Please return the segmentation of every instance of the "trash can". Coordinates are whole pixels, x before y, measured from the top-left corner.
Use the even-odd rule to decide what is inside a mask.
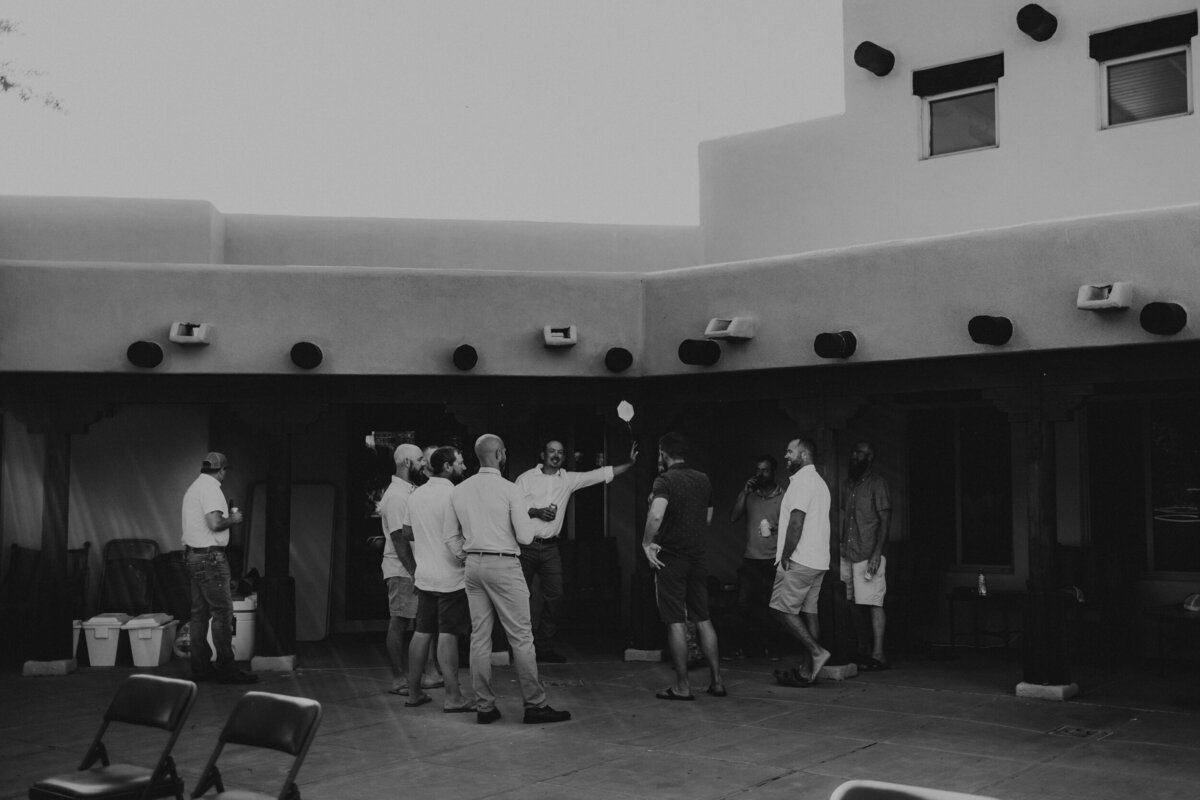
[[[233,631],[232,644],[235,661],[248,661],[253,658],[256,627],[257,594],[255,593],[243,598],[235,595],[233,599]],[[216,660],[215,648],[213,644],[211,619],[207,637],[208,645],[213,652],[212,660]]]
[[[136,667],[157,667],[171,659],[178,622],[170,615],[160,612],[140,615],[123,624],[122,629],[128,631],[133,662]]]
[[[128,614],[111,612],[95,616],[82,623],[82,628],[85,633],[89,661],[92,666],[115,666],[121,628],[130,618]]]

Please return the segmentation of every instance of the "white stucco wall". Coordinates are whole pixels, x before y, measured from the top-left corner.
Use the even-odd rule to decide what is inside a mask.
[[[282,374],[302,372],[290,362],[289,351],[297,341],[310,341],[324,349],[325,361],[314,374],[460,374],[451,364],[451,352],[462,343],[472,344],[480,353],[474,375],[607,376],[603,358],[610,347],[623,347],[638,355],[641,351],[642,292],[637,274],[516,273],[472,270],[443,271],[354,268],[0,262],[0,371],[139,372],[125,359],[128,345],[143,338],[160,342],[167,355],[155,373],[238,374]],[[167,334],[172,321],[213,324],[211,345],[189,346],[168,343]],[[580,339],[576,347],[550,350],[543,346],[543,325],[577,325]],[[637,360],[628,374],[639,374]]]
[[[850,329],[857,337],[857,350],[850,361],[861,362],[1134,344],[1198,338],[1200,329],[1200,205],[1169,210],[1131,213],[1019,226],[1007,229],[680,270],[646,276],[645,370],[648,375],[806,366],[828,363],[813,352],[816,334]],[[700,338],[711,317],[755,316],[759,329],[753,341],[723,343],[721,360],[713,367],[690,367],[678,361],[677,347],[684,338]],[[1127,280],[1136,284],[1132,309],[1108,314],[1077,310],[1076,295],[1081,284]],[[1174,337],[1154,336],[1139,327],[1139,310],[1150,301],[1175,301],[1191,311],[1187,327]],[[976,315],[1008,316],[1015,330],[1010,343],[997,348],[976,344],[968,337],[967,324]]]
[[[221,263],[224,245],[224,219],[208,201],[71,197],[0,196],[0,260],[31,260],[96,262],[111,261],[146,263]]]
[[[844,0],[845,114],[701,144],[701,216],[706,264],[1001,227],[1028,222],[1200,202],[1200,120],[1195,114],[1100,131],[1099,66],[1088,55],[1089,34],[1197,9],[1196,0],[1064,0],[1041,4],[1057,16],[1060,26],[1050,41],[1037,43],[1016,28],[1016,12],[1026,3],[992,0]],[[912,71],[998,53],[1003,51],[1005,70],[998,87],[998,148],[924,160],[920,159],[921,101],[912,94]],[[853,64],[853,50],[866,39],[894,51],[897,63],[889,75],[880,78]]]
[[[640,272],[700,264],[701,243],[698,227],[595,225],[559,223],[319,218],[249,215],[226,216],[226,261],[231,264],[353,266],[371,266],[444,269],[463,268],[545,271]]]
[[[305,217],[223,214],[207,201],[68,197],[0,196],[0,260],[190,264],[344,266],[585,272],[647,272],[701,263],[701,237],[697,226],[640,226],[491,221]]]
[[[287,353],[298,340],[322,346],[326,360],[314,374],[379,375],[461,374],[449,362],[454,347],[469,342],[481,356],[472,374],[562,377],[610,376],[602,362],[609,347],[625,347],[636,357],[629,376],[810,366],[826,363],[812,351],[816,334],[850,329],[859,340],[853,363],[979,354],[1139,344],[1200,337],[1200,204],[1167,210],[1119,214],[976,233],[646,274],[559,273],[365,268],[0,262],[0,371],[139,373],[126,359],[126,347],[138,339],[158,340],[167,354],[155,373],[230,374],[298,374]],[[685,366],[676,357],[681,340],[701,337],[711,317],[755,316],[759,330],[753,342],[727,342],[715,368]],[[1136,286],[1132,309],[1106,315],[1075,309],[1079,285],[1127,280]],[[1150,301],[1177,302],[1192,312],[1187,327],[1175,337],[1156,337],[1139,327],[1139,310]],[[969,319],[980,314],[1008,316],[1016,328],[1010,343],[997,348],[975,344],[966,333]],[[215,325],[212,345],[192,348],[166,342],[171,321],[206,322]],[[541,342],[542,326],[577,324],[581,342],[571,349],[547,350]]]

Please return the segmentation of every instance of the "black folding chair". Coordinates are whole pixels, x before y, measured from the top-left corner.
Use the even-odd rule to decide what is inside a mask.
[[[305,758],[320,722],[322,714],[321,704],[312,699],[252,691],[240,698],[219,736],[217,744],[192,794],[193,798],[201,797],[214,786],[218,793],[212,800],[234,799],[239,800],[299,800],[300,792],[295,783],[296,776]],[[226,792],[217,761],[226,744],[231,744],[270,749],[294,756],[279,793],[275,795],[245,790]]]
[[[985,796],[960,792],[871,780],[850,780],[837,787],[831,796],[831,800],[995,800]]]
[[[107,710],[98,732],[77,771],[54,776],[34,783],[28,793],[29,800],[61,800],[65,799],[128,800],[174,796],[178,800],[183,800],[184,786],[177,773],[171,752],[196,699],[197,688],[194,682],[135,673],[120,685]],[[110,762],[103,738],[111,723],[159,728],[167,731],[167,741],[152,767]]]

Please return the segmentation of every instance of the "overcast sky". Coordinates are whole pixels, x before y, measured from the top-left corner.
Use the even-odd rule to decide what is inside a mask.
[[[842,112],[841,0],[397,0],[226,2],[3,0],[0,16],[20,23],[20,35],[0,38],[0,58],[42,72],[35,85],[61,98],[66,114],[0,97],[0,119],[6,155],[0,193],[204,199],[226,213],[524,220],[693,225],[698,221],[697,145],[704,140]]]

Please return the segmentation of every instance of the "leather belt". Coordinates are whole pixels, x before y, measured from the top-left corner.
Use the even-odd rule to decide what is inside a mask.
[[[496,556],[518,558],[518,554],[505,552],[487,551],[464,551],[468,554],[477,555]]]
[[[219,552],[224,552],[226,548],[225,546],[220,546],[198,547],[187,546],[187,549],[192,552],[198,553]]]

